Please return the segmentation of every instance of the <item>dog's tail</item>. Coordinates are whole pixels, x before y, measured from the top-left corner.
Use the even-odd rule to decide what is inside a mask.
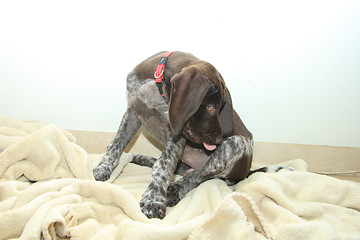
[[[291,171],[295,171],[296,169],[292,167],[281,165],[271,165],[273,166],[268,166],[260,168],[254,170],[250,170],[247,176],[248,177],[254,173],[259,172],[265,172],[263,173],[272,172],[277,172],[281,170],[282,169],[286,169]]]

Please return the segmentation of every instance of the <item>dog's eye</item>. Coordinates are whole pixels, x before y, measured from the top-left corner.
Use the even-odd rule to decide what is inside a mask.
[[[216,107],[214,104],[208,104],[206,107],[207,111],[212,112],[214,112]]]

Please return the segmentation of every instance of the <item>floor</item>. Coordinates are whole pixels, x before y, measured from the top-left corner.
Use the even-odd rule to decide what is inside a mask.
[[[329,146],[306,145],[298,144],[259,142],[255,142],[253,162],[269,165],[294,159],[302,159],[306,161],[308,165],[308,170],[312,172],[322,172],[337,178],[360,182],[360,148],[337,147]],[[89,153],[104,153],[108,144],[111,142],[116,133],[72,130],[67,130],[77,138],[77,143],[85,149]],[[134,138],[125,151],[157,157],[161,154],[161,147],[155,140],[151,138],[142,127],[137,136]],[[357,173],[348,173],[352,171],[357,171]],[[342,174],[330,174],[332,173],[344,173]]]

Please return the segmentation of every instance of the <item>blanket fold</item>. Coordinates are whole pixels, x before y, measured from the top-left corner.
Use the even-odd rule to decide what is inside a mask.
[[[295,159],[282,164],[294,167],[298,170],[294,172],[283,170],[277,173],[257,173],[233,186],[228,186],[224,181],[217,179],[209,180],[190,192],[176,206],[167,208],[167,214],[163,220],[145,218],[139,207],[139,202],[150,178],[151,169],[130,163],[133,155],[129,153],[123,153],[119,164],[107,182],[95,182],[91,170],[100,162],[102,155],[89,154],[82,148],[76,144],[76,139],[69,133],[51,124],[36,122],[28,122],[0,117],[0,239],[194,239],[274,239],[284,240],[299,239],[310,240],[347,239],[360,240],[360,184],[306,172],[306,165],[303,160]]]

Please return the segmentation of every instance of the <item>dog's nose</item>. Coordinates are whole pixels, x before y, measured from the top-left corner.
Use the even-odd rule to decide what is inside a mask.
[[[206,143],[211,144],[220,144],[222,142],[222,138],[219,133],[215,132],[211,133],[208,133],[204,134],[204,139]]]

